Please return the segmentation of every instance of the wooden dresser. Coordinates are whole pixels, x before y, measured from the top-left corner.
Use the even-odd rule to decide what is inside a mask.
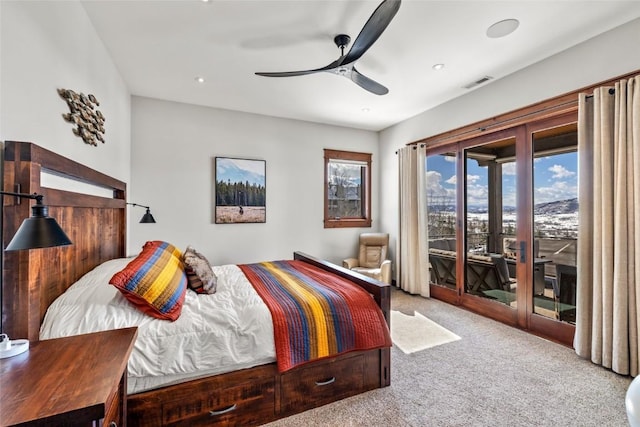
[[[137,328],[127,328],[43,341],[31,342],[29,351],[14,357],[0,360],[0,426],[24,425],[35,426],[106,426],[113,427],[126,425],[126,397],[127,363],[137,335]]]

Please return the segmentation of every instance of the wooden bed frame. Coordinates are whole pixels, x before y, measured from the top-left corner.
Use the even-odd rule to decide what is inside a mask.
[[[122,182],[31,143],[7,141],[4,147],[4,191],[42,194],[50,215],[56,219],[74,243],[70,246],[4,253],[2,291],[3,298],[2,321],[3,331],[13,338],[38,339],[40,326],[49,305],[73,283],[96,266],[110,259],[124,257],[126,244],[126,184]],[[275,363],[194,380],[127,396],[128,425],[141,426],[180,425],[256,425],[265,423],[370,390],[390,385],[390,348],[353,352],[329,359],[320,360],[280,374]],[[302,253],[294,252],[294,258],[306,262],[350,280],[370,292],[382,310],[388,324],[390,320],[390,286]],[[42,170],[113,190],[113,198],[88,195],[63,190],[40,187],[40,175]],[[24,219],[30,216],[30,203],[5,195],[2,226],[4,241],[8,241]]]

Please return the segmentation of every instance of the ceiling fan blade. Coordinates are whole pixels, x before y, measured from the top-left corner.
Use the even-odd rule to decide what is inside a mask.
[[[342,59],[341,65],[345,65],[356,61],[371,47],[384,31],[398,11],[402,0],[385,0],[378,6],[364,26],[352,45],[350,50]]]
[[[280,72],[256,72],[255,74],[260,76],[271,77],[286,77],[306,75],[318,72],[320,70],[307,70],[303,71]]]
[[[351,74],[351,80],[366,90],[373,93],[377,95],[386,95],[389,91],[386,87],[365,76],[359,72],[353,66]]]
[[[341,58],[324,67],[316,69],[296,71],[282,72],[256,72],[255,74],[260,76],[271,77],[286,77],[306,75],[324,71],[328,71],[333,69],[339,66],[339,62]]]

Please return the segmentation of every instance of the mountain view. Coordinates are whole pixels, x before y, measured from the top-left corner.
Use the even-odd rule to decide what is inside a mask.
[[[577,198],[570,198],[572,199],[561,200],[536,204],[534,207],[534,215],[548,215],[571,214],[577,214],[578,210],[578,202]],[[487,209],[486,206],[475,206],[467,208],[470,213],[487,213]],[[516,209],[514,206],[506,206],[504,209],[504,213],[515,213]],[[438,206],[438,210],[455,211],[455,206],[446,207]]]
[[[534,206],[534,214],[539,215],[567,214],[578,213],[578,198],[571,198],[573,199],[562,200],[545,203],[541,203]]]
[[[533,207],[533,211],[534,215],[554,215],[578,213],[578,197],[573,197],[575,198],[564,200],[557,200],[553,202],[539,203]],[[506,213],[515,213],[516,209],[515,206],[505,206],[504,211]],[[478,208],[472,212],[478,213],[486,212],[487,208]]]

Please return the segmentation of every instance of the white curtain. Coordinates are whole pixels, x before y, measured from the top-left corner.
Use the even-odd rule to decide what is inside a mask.
[[[418,294],[425,297],[429,297],[428,241],[426,190],[426,156],[424,147],[408,146],[400,149],[398,153],[400,177],[400,216],[399,247],[397,260],[399,283],[400,288],[412,294]]]
[[[577,314],[574,346],[577,354],[623,375],[638,375],[638,346],[640,275],[640,75],[632,79],[619,81],[613,88],[604,87],[596,89],[591,98],[581,93],[579,101],[578,138],[579,170],[579,225],[577,263]]]

